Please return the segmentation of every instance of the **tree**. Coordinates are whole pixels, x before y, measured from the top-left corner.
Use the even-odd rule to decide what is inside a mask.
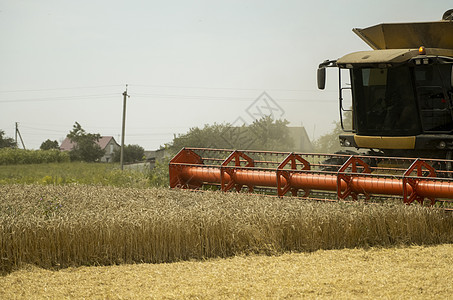
[[[340,122],[335,122],[335,128],[329,133],[325,134],[321,136],[315,141],[314,142],[314,147],[316,152],[323,153],[333,153],[337,152],[341,150],[341,147],[339,141],[339,136],[343,131],[341,128]]]
[[[271,116],[265,116],[260,119],[255,121],[249,126],[250,136],[254,141],[249,149],[262,150],[287,151],[293,151],[294,146],[294,142],[291,136],[287,126],[290,123],[286,120],[273,120]]]
[[[4,131],[0,129],[0,148],[13,148],[17,147],[17,145],[13,138],[4,137],[5,132]]]
[[[344,132],[339,121],[334,123],[335,127],[331,132],[321,136],[314,143],[315,151],[322,153],[334,153],[340,151],[341,147],[339,141],[339,135]],[[346,129],[352,128],[352,115],[350,112],[344,114],[344,125]]]
[[[72,161],[79,161],[94,162],[99,160],[105,153],[96,142],[98,142],[101,136],[98,134],[87,133],[81,126],[78,122],[75,122],[73,129],[67,136],[74,144],[74,148],[70,152],[70,157]]]
[[[229,124],[219,124],[215,123],[211,125],[206,124],[203,128],[196,127],[190,128],[188,132],[184,134],[175,135],[172,142],[166,145],[171,152],[175,153],[184,147],[193,147],[216,148],[231,148],[231,144],[228,139],[228,135],[233,127]]]
[[[49,139],[46,140],[46,141],[41,144],[40,149],[43,150],[59,149],[59,145],[57,141],[52,141]]]
[[[142,161],[144,156],[144,148],[138,145],[126,145],[128,146],[124,146],[123,157],[123,161],[127,163],[137,162],[138,161]],[[121,149],[115,149],[113,155],[113,161],[115,162],[119,162],[120,160]]]
[[[285,120],[273,120],[270,116],[266,116],[256,120],[251,125],[233,126],[229,123],[221,124],[206,125],[202,128],[195,127],[190,129],[186,134],[175,136],[171,144],[166,145],[170,152],[175,153],[184,147],[198,147],[209,148],[232,149],[240,149],[271,150],[290,151],[294,146],[294,142],[291,137],[287,126],[289,122]]]

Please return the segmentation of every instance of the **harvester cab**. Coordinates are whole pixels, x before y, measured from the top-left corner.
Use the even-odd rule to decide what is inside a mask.
[[[325,89],[326,67],[339,67],[339,94],[340,120],[345,133],[340,136],[340,144],[345,147],[354,147],[358,149],[369,149],[375,153],[379,152],[386,156],[407,156],[451,159],[453,148],[453,10],[448,10],[440,21],[416,23],[401,23],[381,24],[362,29],[352,30],[374,50],[351,53],[336,60],[326,60],[318,66],[318,89]],[[345,111],[352,113],[352,128],[344,128]],[[350,88],[352,103],[346,105],[343,94]],[[342,82],[350,80],[350,86],[345,86]]]

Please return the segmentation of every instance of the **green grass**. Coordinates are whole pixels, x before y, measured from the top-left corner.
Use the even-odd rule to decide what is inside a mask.
[[[41,184],[46,185],[50,184],[57,185],[62,185],[76,183],[80,184],[97,185],[124,187],[133,187],[142,188],[157,185],[151,172],[143,170],[127,170],[121,171],[118,164],[89,163],[77,162],[68,162],[66,163],[31,164],[23,165],[12,165],[0,166],[0,184]]]

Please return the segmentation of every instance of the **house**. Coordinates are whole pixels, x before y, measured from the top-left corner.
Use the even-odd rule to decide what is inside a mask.
[[[291,151],[297,152],[310,153],[314,151],[314,148],[310,140],[305,128],[302,126],[300,127],[288,127],[289,133],[292,138],[294,142],[294,149]]]
[[[119,150],[121,148],[120,146],[115,140],[112,136],[101,136],[101,138],[96,142],[100,147],[102,150],[106,150],[104,155],[101,159],[100,161],[103,162],[111,162],[113,157],[113,154],[115,150]],[[75,145],[69,138],[65,138],[62,143],[60,147],[61,152],[62,151],[69,151],[73,149]]]

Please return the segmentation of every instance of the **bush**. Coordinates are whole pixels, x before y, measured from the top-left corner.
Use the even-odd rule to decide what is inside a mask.
[[[156,163],[154,167],[149,173],[149,180],[150,186],[157,187],[168,187],[169,185],[169,163],[170,159],[169,158],[165,158],[161,160],[163,161],[156,161]]]
[[[144,148],[138,145],[125,145],[124,148],[123,158],[123,162],[128,163],[143,161],[144,157]],[[114,150],[113,158],[113,162],[120,162],[121,152],[121,148],[119,148]]]
[[[59,150],[59,146],[57,141],[52,141],[49,139],[46,140],[46,141],[41,144],[40,149],[43,150],[48,150],[55,149]]]
[[[26,150],[14,148],[0,148],[0,165],[7,165],[30,164],[36,164],[58,162],[58,163],[65,162],[69,162],[69,155],[68,153],[53,149],[51,150]]]

